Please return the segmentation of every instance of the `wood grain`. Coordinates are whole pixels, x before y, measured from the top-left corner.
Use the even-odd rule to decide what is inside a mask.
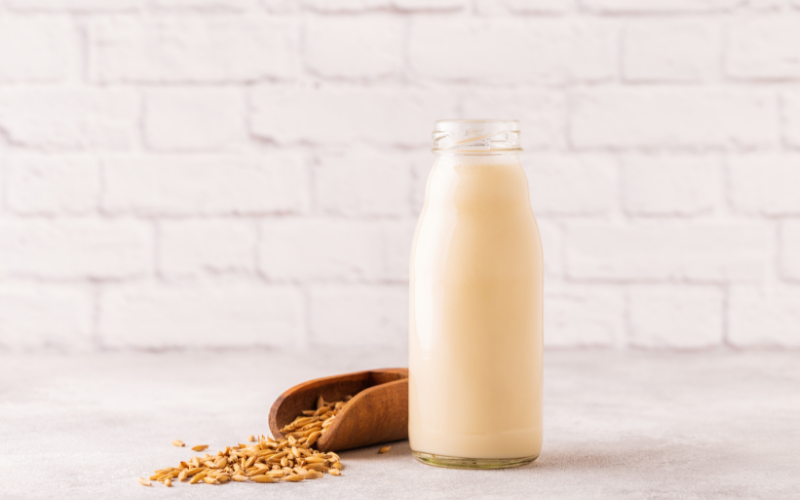
[[[349,395],[355,396],[340,412],[325,434],[318,440],[315,446],[322,451],[338,451],[404,439],[408,438],[408,368],[394,368],[358,372],[312,380],[293,387],[282,394],[272,406],[269,417],[269,427],[275,439],[283,439],[282,428],[293,421],[302,411],[316,408],[316,401],[320,395],[327,401],[338,401]]]

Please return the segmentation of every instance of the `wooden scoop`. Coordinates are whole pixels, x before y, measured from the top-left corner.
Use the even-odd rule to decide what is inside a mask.
[[[275,439],[284,439],[281,429],[291,422],[305,410],[316,409],[316,401],[320,395],[326,401],[339,401],[350,395],[354,396],[338,414],[314,446],[321,451],[338,451],[408,438],[408,368],[393,368],[358,372],[312,380],[293,387],[282,394],[271,407],[269,418],[269,427]]]

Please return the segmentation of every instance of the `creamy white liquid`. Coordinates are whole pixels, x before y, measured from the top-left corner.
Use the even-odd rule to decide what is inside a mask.
[[[527,181],[516,154],[497,155],[440,154],[428,180],[425,205],[415,234],[410,266],[410,336],[409,435],[412,451],[464,458],[514,458],[539,456],[542,442],[542,289],[543,267],[540,237],[530,205]]]

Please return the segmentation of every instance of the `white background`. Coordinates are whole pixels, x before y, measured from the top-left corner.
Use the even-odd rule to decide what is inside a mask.
[[[657,349],[800,347],[800,1],[782,0],[304,0],[0,0],[0,348],[11,351],[193,348],[266,346],[295,350],[333,346],[374,346],[401,351],[406,348],[408,252],[431,158],[430,135],[434,119],[456,117],[520,118],[533,206],[543,235],[546,262],[545,343],[552,347],[606,346]]]

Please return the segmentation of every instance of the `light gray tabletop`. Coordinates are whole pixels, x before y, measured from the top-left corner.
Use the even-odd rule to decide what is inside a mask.
[[[420,465],[411,457],[407,442],[395,442],[389,454],[377,455],[377,447],[342,453],[344,475],[294,484],[177,485],[170,490],[157,483],[151,489],[139,485],[135,479],[193,456],[189,449],[170,446],[171,439],[210,444],[210,452],[244,440],[248,434],[266,433],[268,408],[281,391],[306,379],[359,369],[405,365],[404,353],[372,351],[323,351],[294,355],[259,350],[247,352],[107,353],[70,356],[0,354],[0,498],[323,498],[328,499],[425,498],[662,499],[753,498],[776,499],[800,498],[800,352],[725,352],[680,354],[602,351],[560,351],[546,353],[545,442],[542,456],[532,466],[498,471],[452,471]]]

